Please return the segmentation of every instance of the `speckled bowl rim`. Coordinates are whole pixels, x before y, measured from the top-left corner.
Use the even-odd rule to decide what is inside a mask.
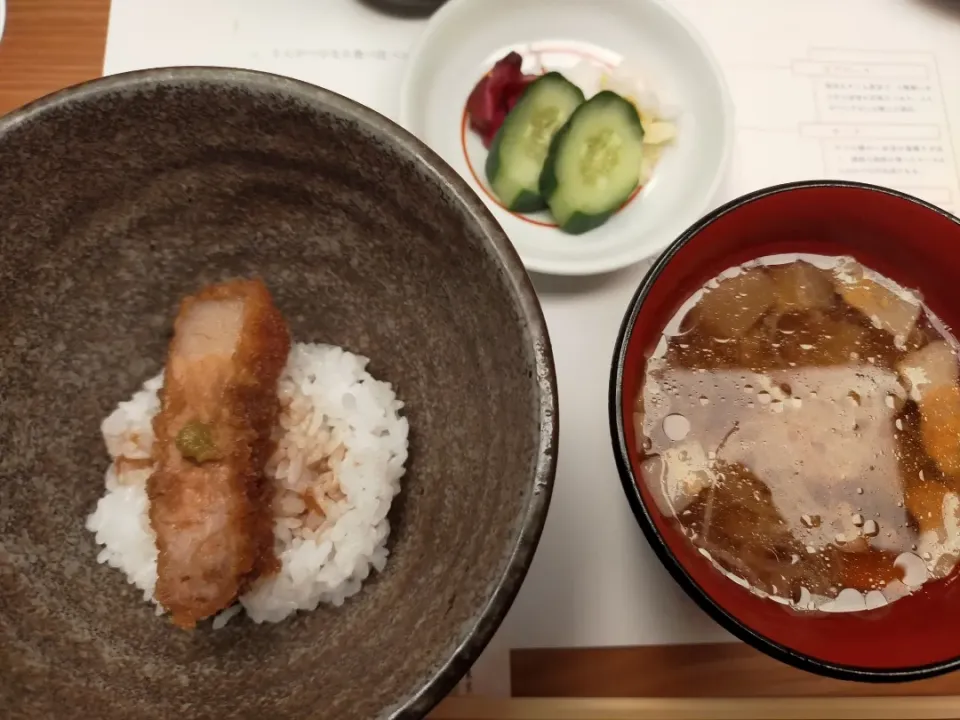
[[[491,596],[474,621],[465,639],[415,693],[383,711],[391,717],[422,717],[449,694],[484,649],[508,612],[525,578],[540,539],[549,508],[556,469],[559,425],[558,418],[556,374],[549,334],[536,292],[513,245],[482,201],[440,157],[406,130],[373,110],[329,90],[294,79],[259,71],[217,67],[188,66],[139,70],[88,81],[51,94],[30,103],[0,119],[0,144],[20,124],[42,121],[44,114],[54,109],[97,102],[101,98],[173,84],[213,84],[283,94],[319,111],[356,124],[377,140],[396,149],[436,181],[487,239],[486,249],[500,268],[511,290],[514,305],[526,330],[535,362],[535,377],[530,380],[538,386],[540,435],[537,462],[531,482],[529,499],[520,522],[517,538],[510,551],[505,571],[496,581]]]
[[[913,196],[885,187],[859,182],[826,179],[790,182],[757,190],[734,199],[701,218],[677,238],[659,257],[641,281],[627,308],[616,340],[610,374],[608,415],[615,460],[622,487],[636,520],[654,553],[676,582],[695,603],[725,630],[754,648],[784,663],[808,672],[836,679],[878,684],[911,681],[935,677],[960,669],[960,656],[921,666],[894,668],[867,668],[824,661],[781,644],[756,631],[718,603],[696,582],[670,548],[658,529],[639,489],[631,460],[622,411],[624,366],[637,318],[649,292],[667,266],[684,246],[715,221],[752,203],[775,195],[813,188],[850,188],[888,195],[910,202],[958,224],[960,219],[944,210]]]

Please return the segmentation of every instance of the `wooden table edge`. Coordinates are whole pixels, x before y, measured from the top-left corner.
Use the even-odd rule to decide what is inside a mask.
[[[429,716],[431,720],[929,720],[957,720],[960,716],[960,697],[815,698],[811,697],[773,698],[492,698],[474,696],[448,697]]]

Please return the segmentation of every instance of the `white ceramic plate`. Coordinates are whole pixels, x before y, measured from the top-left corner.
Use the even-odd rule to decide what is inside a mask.
[[[400,123],[435,150],[464,177],[489,206],[513,242],[529,271],[563,275],[589,275],[623,268],[657,253],[708,209],[725,174],[733,142],[733,107],[720,67],[696,30],[661,0],[451,0],[434,15],[412,53],[401,89]],[[525,57],[524,71],[568,70],[583,59],[609,69],[621,64],[639,71],[664,103],[675,108],[678,137],[663,155],[651,179],[631,202],[602,227],[580,236],[567,235],[551,225],[549,215],[516,216],[499,205],[487,187],[482,165],[486,152],[480,139],[464,126],[464,107],[471,90],[497,60],[513,49]]]
[[[5,21],[6,9],[6,5],[5,0],[0,0],[0,41],[2,41],[4,29]]]

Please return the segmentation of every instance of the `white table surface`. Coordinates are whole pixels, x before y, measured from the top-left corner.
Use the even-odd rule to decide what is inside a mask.
[[[956,212],[960,210],[959,137],[950,126],[960,132],[960,11],[945,10],[947,2],[929,0],[670,0],[698,26],[724,65],[738,111],[737,144],[730,176],[716,203],[762,186],[789,180],[829,176],[871,181],[906,189]],[[494,659],[511,647],[605,646],[722,641],[731,638],[696,608],[664,571],[641,535],[620,488],[612,456],[607,419],[607,385],[612,348],[623,312],[647,265],[609,276],[579,280],[535,277],[551,336],[558,370],[561,443],[555,493],[540,547],[518,599],[485,657]],[[105,73],[162,65],[201,64],[242,66],[278,72],[330,87],[392,117],[397,107],[396,93],[406,54],[425,24],[380,16],[351,0],[112,0]],[[920,80],[928,90],[911,91],[907,110],[872,109],[856,99],[857,88],[831,88],[830,77],[861,82],[864,76]],[[486,683],[501,684],[504,664],[494,662],[497,678]],[[888,172],[906,163],[918,172]],[[484,0],[491,5],[523,0]],[[894,134],[889,146],[878,143]]]

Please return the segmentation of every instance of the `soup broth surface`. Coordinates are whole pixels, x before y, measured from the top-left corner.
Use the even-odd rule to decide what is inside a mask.
[[[950,574],[960,555],[960,399],[956,340],[916,294],[848,258],[778,255],[733,268],[708,283],[683,306],[665,330],[659,346],[647,363],[643,387],[634,407],[641,475],[664,514],[674,520],[694,545],[727,576],[755,592],[806,610],[861,610],[885,605],[924,583]]]

